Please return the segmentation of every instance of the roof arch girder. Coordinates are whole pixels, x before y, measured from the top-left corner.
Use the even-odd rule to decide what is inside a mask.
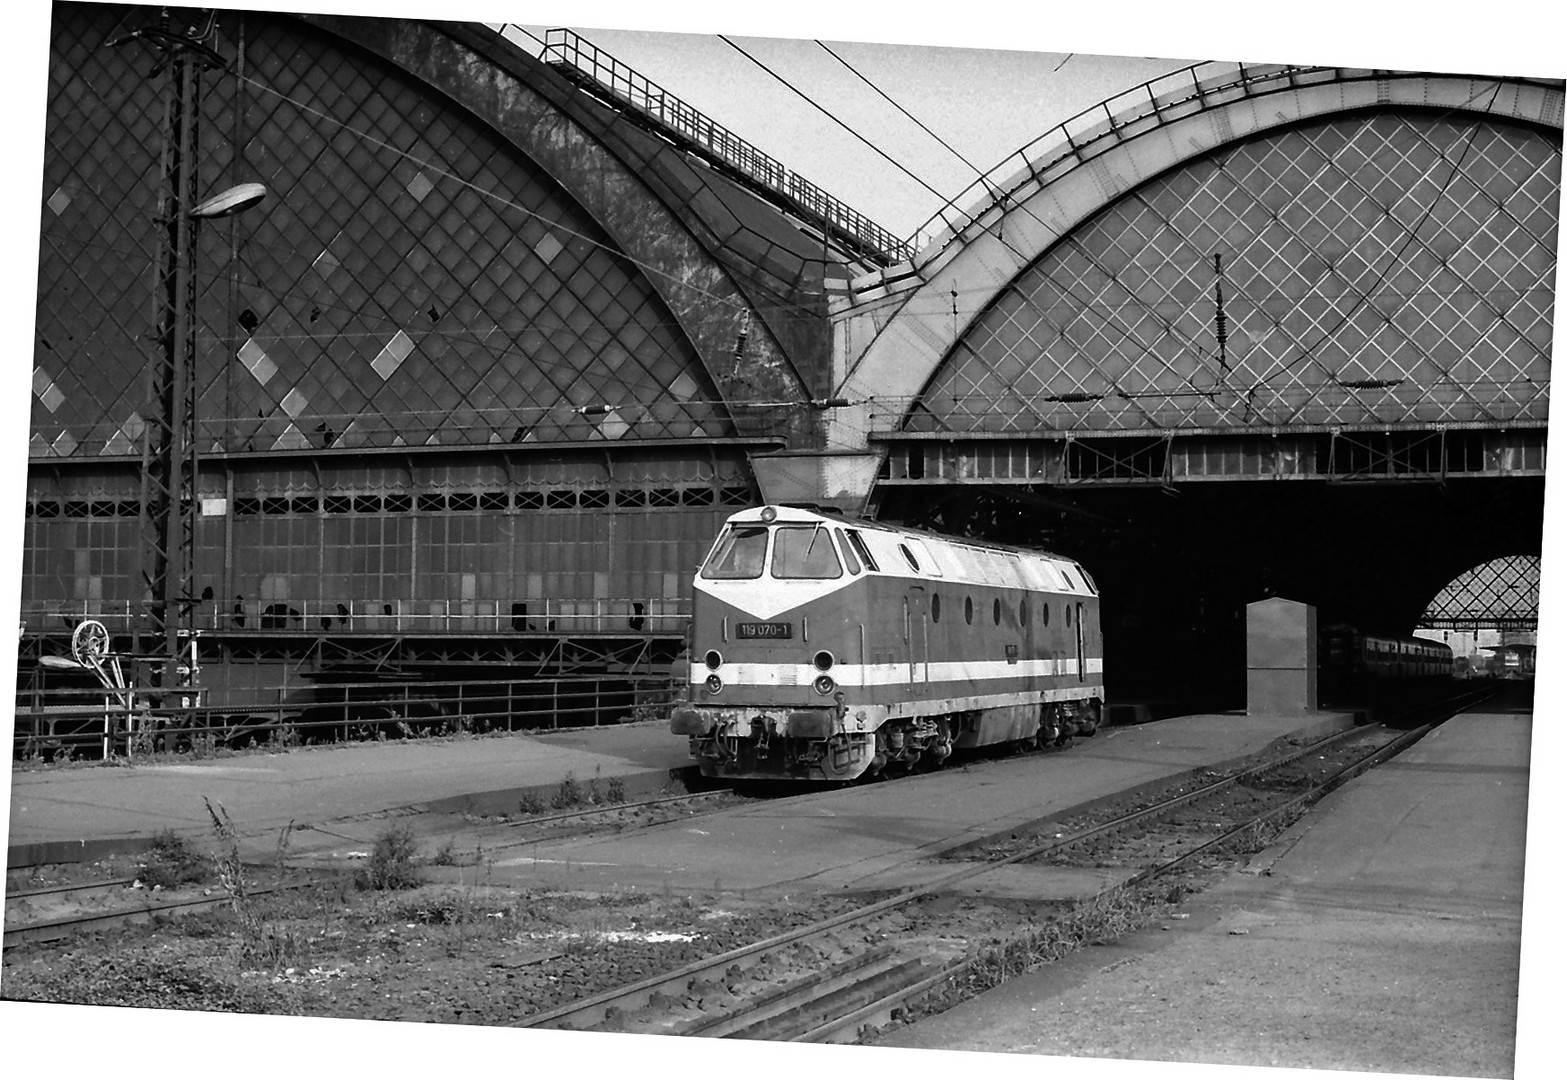
[[[966,223],[927,246],[915,261],[856,280],[853,291],[833,307],[840,396],[869,404],[839,413],[830,437],[835,446],[865,445],[869,436],[895,430],[956,345],[993,299],[1055,244],[1093,216],[1148,181],[1217,150],[1289,126],[1372,108],[1438,109],[1560,130],[1563,116],[1563,85],[1529,80],[1332,69],[1242,69],[1242,88],[1225,93],[1215,87],[1188,109],[1155,109],[1118,127],[1118,118],[1106,121],[1095,139],[1078,138],[1064,154],[1053,145],[997,188],[998,196],[969,210]],[[982,295],[958,310],[957,295]]]
[[[576,90],[535,59],[480,24],[446,24],[348,16],[302,15],[295,16],[383,58],[462,106],[537,163],[611,236],[627,258],[637,265],[683,329],[722,398],[803,400],[808,396],[786,350],[763,321],[744,317],[753,305],[740,283],[692,234],[689,227],[612,147],[614,121],[580,102]],[[746,330],[745,368],[737,382],[737,339]],[[743,410],[731,418],[742,432],[754,424]]]

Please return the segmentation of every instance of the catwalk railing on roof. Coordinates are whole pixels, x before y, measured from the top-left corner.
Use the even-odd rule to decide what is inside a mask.
[[[1180,118],[1233,101],[1310,84],[1383,77],[1394,73],[1383,70],[1304,66],[1241,64],[1205,60],[1163,75],[1120,93],[1057,124],[998,163],[939,208],[916,233],[913,242],[921,252],[934,243],[944,248],[969,227],[1008,202],[1014,193],[1033,184],[1042,185],[1120,143]]]
[[[547,30],[542,60],[578,81],[589,80],[619,103],[630,106],[691,143],[703,153],[731,167],[776,195],[781,195],[816,223],[825,226],[831,237],[886,265],[913,258],[914,247],[795,173],[644,76],[566,28]]]

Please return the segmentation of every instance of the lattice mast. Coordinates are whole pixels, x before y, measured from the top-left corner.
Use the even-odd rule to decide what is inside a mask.
[[[145,630],[136,651],[157,659],[151,668],[154,686],[191,686],[198,670],[190,621],[198,464],[195,433],[196,403],[194,311],[196,302],[195,253],[197,222],[191,211],[197,206],[200,82],[202,68],[226,66],[205,43],[215,31],[215,12],[209,11],[205,28],[172,29],[168,8],[163,8],[157,25],[141,28],[108,43],[111,48],[139,39],[152,44],[159,54],[148,76],[156,79],[166,71],[164,128],[157,221],[162,231],[156,292],[158,350],[148,359],[139,516],[138,552],[148,600]]]

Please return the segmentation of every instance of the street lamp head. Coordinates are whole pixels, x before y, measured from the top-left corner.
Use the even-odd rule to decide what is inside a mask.
[[[200,203],[190,211],[190,216],[199,219],[207,219],[225,217],[240,212],[257,204],[265,198],[267,190],[263,184],[254,182],[238,184],[226,189]]]

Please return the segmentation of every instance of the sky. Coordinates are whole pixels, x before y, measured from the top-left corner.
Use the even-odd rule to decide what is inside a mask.
[[[259,1],[225,6],[569,27],[896,234],[908,234],[974,177],[969,168],[880,99],[812,40],[820,38],[982,170],[1069,116],[1150,77],[1194,60],[1327,64],[1563,78],[1567,69],[1560,5],[1542,2],[1423,6],[1338,0],[1286,5],[1230,0],[1181,5],[1135,0],[1110,4],[800,1],[771,4],[652,4],[622,0],[523,3],[495,0]],[[9,288],[0,292],[0,331],[10,362],[0,369],[6,422],[0,428],[0,557],[0,609],[15,611],[19,600],[22,502],[26,470],[49,3],[25,0],[8,10],[8,56],[2,73],[8,107],[8,157],[0,185],[19,222],[7,231]],[[447,1069],[454,1045],[451,1035],[404,1025],[338,1024],[288,1028],[314,1031],[308,1060],[397,1075]],[[1538,948],[1551,885],[1531,839],[1519,1077],[1549,1076],[1553,953]],[[264,1047],[282,1030],[271,1020],[191,1016],[148,1031],[145,1013],[105,1009],[92,1017],[97,1042],[120,1047],[170,1044],[179,1055],[233,1041]],[[656,1052],[623,1061],[622,1076],[689,1076],[697,1068],[739,1064],[749,1076],[771,1076],[855,1060],[786,1046],[736,1059],[736,1047],[682,1045],[686,1040],[650,1040]],[[1565,439],[1551,442],[1542,595],[1545,649],[1560,622],[1561,483]],[[501,1033],[463,1032],[465,1069],[551,1065],[591,1076],[593,1062],[565,1062],[558,1042],[529,1042],[542,1061],[506,1060],[518,1047]],[[724,33],[896,158],[940,195],[910,180],[714,35]],[[197,1055],[230,1077],[277,1074],[276,1054]],[[923,1077],[950,1072],[940,1057],[879,1051],[864,1063]],[[1531,838],[1567,813],[1560,783],[1531,790]],[[1567,740],[1559,723],[1534,727],[1535,762],[1567,763]],[[986,1075],[1037,1076],[1045,1062],[1001,1055],[986,1065]],[[5,1005],[8,1024],[47,1023],[55,1036],[75,1038],[65,1020]],[[1145,1066],[1078,1061],[1071,1075],[1145,1075]],[[1536,701],[1555,704],[1563,700],[1556,670],[1543,663]],[[14,650],[0,647],[0,686],[14,682]],[[1211,1076],[1211,1068],[1158,1068],[1158,1076]],[[70,1064],[59,1039],[32,1041],[59,1051],[50,1067]],[[1229,1068],[1229,1076],[1284,1074]]]

